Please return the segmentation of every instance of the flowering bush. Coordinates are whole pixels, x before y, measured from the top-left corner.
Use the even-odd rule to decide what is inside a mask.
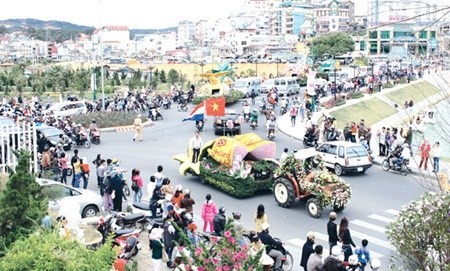
[[[88,128],[92,120],[96,120],[96,123],[99,128],[116,127],[121,126],[133,125],[135,119],[138,113],[131,112],[117,111],[112,112],[94,112],[81,115],[77,115],[72,117],[72,119],[75,123],[79,123]],[[142,120],[143,122],[147,121],[146,114],[142,114]]]
[[[404,266],[405,270],[421,270],[425,271],[438,270],[447,270],[450,263],[450,196],[449,192],[436,193],[428,192],[423,195],[417,200],[410,203],[400,212],[395,221],[388,225],[386,233],[388,238],[395,247],[394,254],[391,260],[391,269],[395,269],[397,265]]]
[[[257,271],[262,271],[263,267],[260,262],[262,251],[256,254],[252,253],[248,245],[240,246],[235,237],[236,236],[231,219],[227,222],[225,233],[224,231],[223,237],[210,236],[211,245],[207,247],[201,242],[197,248],[192,244],[184,233],[181,233],[181,237],[186,245],[187,249],[193,252],[192,258],[182,253],[182,260],[178,267],[183,266],[183,270],[212,271],[238,271],[242,270]],[[186,251],[181,248],[179,251]]]
[[[331,206],[337,209],[342,209],[347,206],[351,198],[352,191],[351,186],[342,179],[328,171],[324,166],[324,162],[320,156],[316,156],[306,159],[303,161],[297,159],[293,156],[289,156],[284,161],[282,165],[276,171],[276,176],[294,176],[298,181],[300,189],[306,193],[307,192],[315,195],[317,199],[319,199],[323,206]],[[313,167],[316,169],[312,171]]]

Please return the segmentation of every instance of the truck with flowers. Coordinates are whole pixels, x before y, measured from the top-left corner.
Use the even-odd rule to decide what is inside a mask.
[[[285,208],[289,208],[293,206],[297,200],[306,202],[306,208],[311,217],[318,218],[321,216],[324,207],[329,206],[336,212],[342,211],[348,204],[351,198],[352,191],[350,185],[336,175],[330,172],[325,168],[321,157],[315,154],[314,148],[299,151],[293,155],[287,157],[275,171],[275,178],[273,186],[273,194],[278,205]]]
[[[184,176],[190,174],[198,177],[201,182],[212,185],[222,190],[235,197],[240,198],[251,196],[258,191],[265,190],[270,191],[273,185],[275,171],[278,167],[278,163],[274,158],[276,154],[276,143],[264,140],[254,133],[250,133],[231,137],[222,136],[205,143],[200,151],[198,162],[192,163],[192,153],[174,155],[173,159],[180,162],[179,173]]]

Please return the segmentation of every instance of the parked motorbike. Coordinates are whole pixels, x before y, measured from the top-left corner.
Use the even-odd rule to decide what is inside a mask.
[[[90,135],[90,139],[93,144],[99,145],[100,143],[100,131],[98,130],[94,130],[92,131],[91,131]]]
[[[391,155],[388,156],[388,157],[384,159],[381,165],[382,169],[386,171],[390,170],[391,169],[395,171],[399,172],[404,176],[411,172],[411,170],[409,167],[409,159],[400,159],[394,162],[393,165],[394,166],[391,166],[389,160],[395,158]]]
[[[120,252],[118,256],[119,259],[124,259],[127,261],[131,260],[132,257],[136,256],[141,248],[141,246],[136,236],[131,236],[127,238],[125,244],[123,248]]]

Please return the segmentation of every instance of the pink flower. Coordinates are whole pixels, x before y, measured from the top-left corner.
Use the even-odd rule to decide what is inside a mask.
[[[231,232],[227,230],[227,231],[224,232],[224,237],[228,238],[231,237]]]
[[[230,266],[226,265],[222,267],[224,268],[221,270],[226,271],[230,271],[231,270]]]
[[[219,262],[219,261],[215,256],[212,260],[212,261],[216,266]]]
[[[202,254],[203,251],[202,248],[198,247],[200,248],[196,248],[195,252],[195,256],[198,257]]]
[[[222,271],[223,270],[222,267],[218,266],[218,268],[217,266],[215,270],[218,271]]]

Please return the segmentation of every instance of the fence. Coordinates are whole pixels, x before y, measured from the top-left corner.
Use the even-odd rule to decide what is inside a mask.
[[[30,123],[22,123],[14,126],[8,125],[0,126],[0,142],[3,142],[0,145],[0,169],[2,173],[7,173],[10,168],[14,170],[18,162],[18,158],[14,155],[14,151],[25,149],[30,153],[30,172],[38,172],[37,144],[36,129],[35,125]]]

